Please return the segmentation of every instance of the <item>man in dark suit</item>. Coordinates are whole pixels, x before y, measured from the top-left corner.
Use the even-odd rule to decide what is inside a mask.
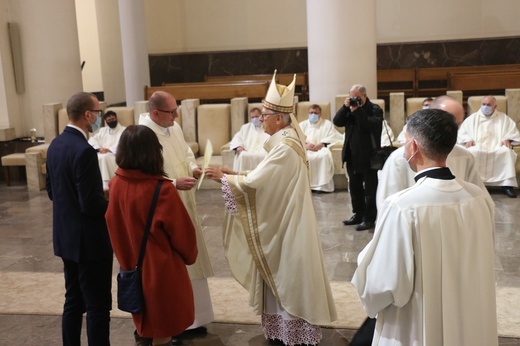
[[[356,225],[356,231],[366,230],[374,227],[377,214],[376,204],[375,200],[378,180],[377,175],[377,170],[371,168],[370,158],[374,150],[380,147],[383,116],[383,110],[377,105],[372,103],[367,96],[365,87],[359,84],[353,86],[350,90],[350,97],[346,98],[344,104],[338,111],[333,120],[334,125],[345,128],[345,137],[341,161],[346,162],[349,181],[349,187],[354,214],[350,219],[342,221],[346,225]]]
[[[86,312],[88,345],[104,346],[110,344],[109,335],[110,312],[112,303],[111,292],[113,254],[104,216],[108,203],[104,197],[96,150],[87,142],[87,133],[92,131],[94,126],[98,126],[102,112],[99,108],[99,103],[96,97],[88,93],[80,92],[72,95],[67,104],[69,123],[61,134],[52,141],[49,148],[46,163],[47,167],[46,184],[48,195],[53,202],[53,237],[54,253],[63,259],[66,292],[62,320],[62,331],[63,345],[79,345],[82,325],[83,313]]]

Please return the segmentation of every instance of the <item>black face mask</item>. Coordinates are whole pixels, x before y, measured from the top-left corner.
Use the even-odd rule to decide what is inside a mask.
[[[113,129],[114,128],[116,127],[118,123],[117,120],[113,120],[115,121],[110,121],[110,122],[108,121],[106,122],[109,127]]]

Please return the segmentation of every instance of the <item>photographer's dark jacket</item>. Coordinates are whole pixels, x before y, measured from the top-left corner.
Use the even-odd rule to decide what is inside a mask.
[[[349,108],[344,105],[338,110],[333,120],[334,125],[341,127],[345,127],[345,137],[342,155],[342,162],[346,162],[348,167],[356,171],[363,172],[370,169],[370,157],[374,149],[372,143],[370,133],[372,133],[378,149],[380,145],[383,116],[383,111],[378,105],[374,104],[367,98],[365,104],[357,109],[353,112]]]

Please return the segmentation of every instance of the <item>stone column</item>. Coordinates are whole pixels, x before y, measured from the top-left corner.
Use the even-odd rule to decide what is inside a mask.
[[[248,122],[249,115],[247,111],[248,101],[248,97],[241,97],[239,98],[234,98],[230,100],[231,106],[231,136],[233,136],[240,130],[241,126]]]
[[[347,94],[353,84],[362,84],[366,87],[369,98],[375,99],[377,95],[377,68],[376,45],[376,11],[375,0],[362,1],[344,0],[307,0],[307,28],[309,85],[310,101],[326,101],[333,105],[337,94]]]
[[[398,135],[401,131],[404,125],[406,116],[405,111],[405,96],[403,92],[397,93],[390,93],[390,115],[387,120],[393,132]]]
[[[147,101],[138,101],[134,103],[134,123],[137,124],[139,123],[139,118],[140,114],[147,113],[149,112],[149,102]]]
[[[196,123],[197,108],[200,104],[200,99],[186,99],[181,101],[182,111],[182,126],[184,135],[186,142],[197,142]]]
[[[520,127],[520,89],[506,89],[505,91],[505,95],[507,98],[507,115],[513,119],[517,125],[517,127]],[[519,160],[517,160],[517,164]]]
[[[121,32],[121,39],[123,58],[123,65],[127,106],[143,99],[143,94],[144,86],[150,86],[149,67],[148,53],[146,37],[146,27],[144,13],[144,6],[142,0],[129,1],[127,0],[119,0],[119,9]]]
[[[43,105],[43,119],[44,135],[44,139],[46,143],[50,143],[58,134],[58,111],[63,107],[62,103],[49,103]]]

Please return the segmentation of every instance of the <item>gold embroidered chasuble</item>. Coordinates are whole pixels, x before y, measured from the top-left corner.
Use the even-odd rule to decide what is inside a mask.
[[[228,182],[238,207],[238,215],[230,216],[224,228],[223,238],[226,255],[235,279],[249,291],[249,302],[258,315],[263,312],[264,287],[268,287],[281,305],[289,314],[316,325],[328,323],[336,319],[336,312],[328,278],[323,263],[323,257],[312,200],[305,151],[293,128],[287,127],[270,137],[264,145],[268,155],[254,170],[245,175],[228,175]]]

